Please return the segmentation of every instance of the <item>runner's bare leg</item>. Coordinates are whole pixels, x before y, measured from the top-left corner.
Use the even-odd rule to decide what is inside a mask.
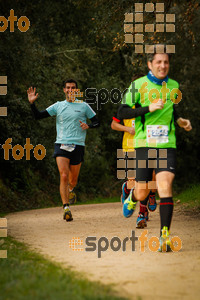
[[[77,165],[70,165],[69,168],[70,168],[69,175],[69,186],[70,190],[74,190],[72,189],[77,185],[79,173],[80,173],[81,163]]]
[[[62,157],[56,157],[56,160],[58,168],[60,175],[60,193],[63,205],[69,203],[69,191],[66,187],[68,186],[69,182],[69,177],[70,165],[70,161],[68,158]]]

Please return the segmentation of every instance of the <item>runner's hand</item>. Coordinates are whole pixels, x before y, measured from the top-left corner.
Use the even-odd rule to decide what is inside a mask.
[[[127,132],[133,135],[135,134],[135,128],[133,127],[127,127]]]
[[[81,128],[84,130],[88,129],[90,127],[85,123],[83,123],[83,122],[79,120]]]
[[[187,131],[193,130],[192,129],[192,128],[190,120],[182,118],[180,118],[177,120],[177,124],[180,125],[178,126],[186,130]]]
[[[36,88],[33,89],[31,86],[27,91],[28,97],[29,102],[32,104],[38,97],[38,92],[36,95]]]
[[[151,103],[149,106],[149,111],[152,112],[153,112],[159,109],[159,111],[160,109],[161,111],[164,106],[162,99],[156,99],[156,102],[155,103]]]

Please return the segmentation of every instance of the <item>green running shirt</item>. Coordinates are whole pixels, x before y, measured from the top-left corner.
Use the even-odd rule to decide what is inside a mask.
[[[169,79],[168,80],[166,88],[170,90],[164,97],[164,91],[162,96],[161,90],[162,86],[154,83],[149,80],[146,75],[134,81],[135,85],[135,89],[138,89],[138,91],[132,94],[132,83],[129,88],[122,102],[123,104],[127,104],[131,107],[149,106],[156,99],[161,98],[163,101],[166,96],[166,101],[162,110],[157,110],[151,113],[150,112],[146,114],[135,119],[135,129],[134,144],[134,148],[146,147],[159,148],[176,148],[176,141],[174,120],[173,111],[173,107],[175,100],[173,100],[177,98],[177,89],[179,88],[179,84],[175,80]],[[148,92],[139,91],[143,84],[143,90],[148,88]],[[151,89],[156,89],[156,91]],[[151,100],[150,102],[149,97]]]

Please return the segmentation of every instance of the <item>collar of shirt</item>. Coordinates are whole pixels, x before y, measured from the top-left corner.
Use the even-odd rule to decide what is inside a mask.
[[[166,82],[167,83],[169,78],[168,77],[167,75],[164,79],[159,79],[153,75],[152,71],[149,71],[148,75],[147,73],[147,78],[152,82],[159,85],[162,85],[163,82]]]

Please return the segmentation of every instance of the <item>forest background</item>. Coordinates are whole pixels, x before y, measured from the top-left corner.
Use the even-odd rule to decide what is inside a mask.
[[[59,175],[55,161],[52,157],[56,135],[55,118],[50,118],[38,121],[34,120],[27,98],[27,90],[29,86],[36,87],[39,94],[37,106],[41,111],[55,102],[64,100],[62,82],[67,78],[74,78],[78,81],[80,90],[84,92],[88,88],[107,89],[110,95],[111,90],[116,88],[122,91],[129,86],[133,75],[140,73],[147,74],[146,55],[135,53],[135,44],[124,44],[124,13],[134,12],[134,3],[146,3],[150,1],[106,0],[61,0],[57,1],[47,0],[30,1],[14,0],[4,1],[0,0],[0,15],[8,19],[12,8],[16,17],[27,16],[30,21],[30,29],[23,33],[19,30],[15,21],[14,32],[10,32],[10,27],[0,34],[0,76],[7,76],[7,95],[0,97],[0,107],[7,107],[8,113],[7,117],[0,117],[0,144],[3,145],[8,138],[12,138],[12,147],[18,144],[24,146],[28,137],[34,148],[38,143],[46,147],[46,157],[42,160],[37,160],[31,151],[31,160],[26,160],[25,156],[20,160],[15,160],[10,149],[9,161],[4,159],[4,151],[0,146],[0,211],[3,212],[61,204],[59,193]],[[170,67],[170,77],[180,82],[180,89],[183,94],[183,99],[177,106],[179,115],[191,120],[193,130],[188,133],[177,127],[177,172],[174,188],[176,193],[195,183],[199,183],[200,173],[200,131],[198,111],[200,111],[199,97],[200,93],[199,83],[200,73],[199,57],[200,49],[200,15],[199,2],[195,0],[189,1],[151,1],[153,3],[165,3],[165,13],[175,14],[175,33],[144,33],[144,44],[154,44],[158,43],[175,44],[176,52],[173,56]],[[110,101],[98,108],[97,103],[91,105],[96,112],[101,124],[97,130],[88,130],[86,139],[85,160],[81,170],[77,191],[79,200],[83,202],[89,199],[96,198],[112,197],[119,194],[122,181],[117,178],[116,168],[117,162],[117,149],[121,148],[122,134],[112,130],[110,124],[119,104],[115,104]],[[155,24],[155,12],[144,14],[144,24]]]

